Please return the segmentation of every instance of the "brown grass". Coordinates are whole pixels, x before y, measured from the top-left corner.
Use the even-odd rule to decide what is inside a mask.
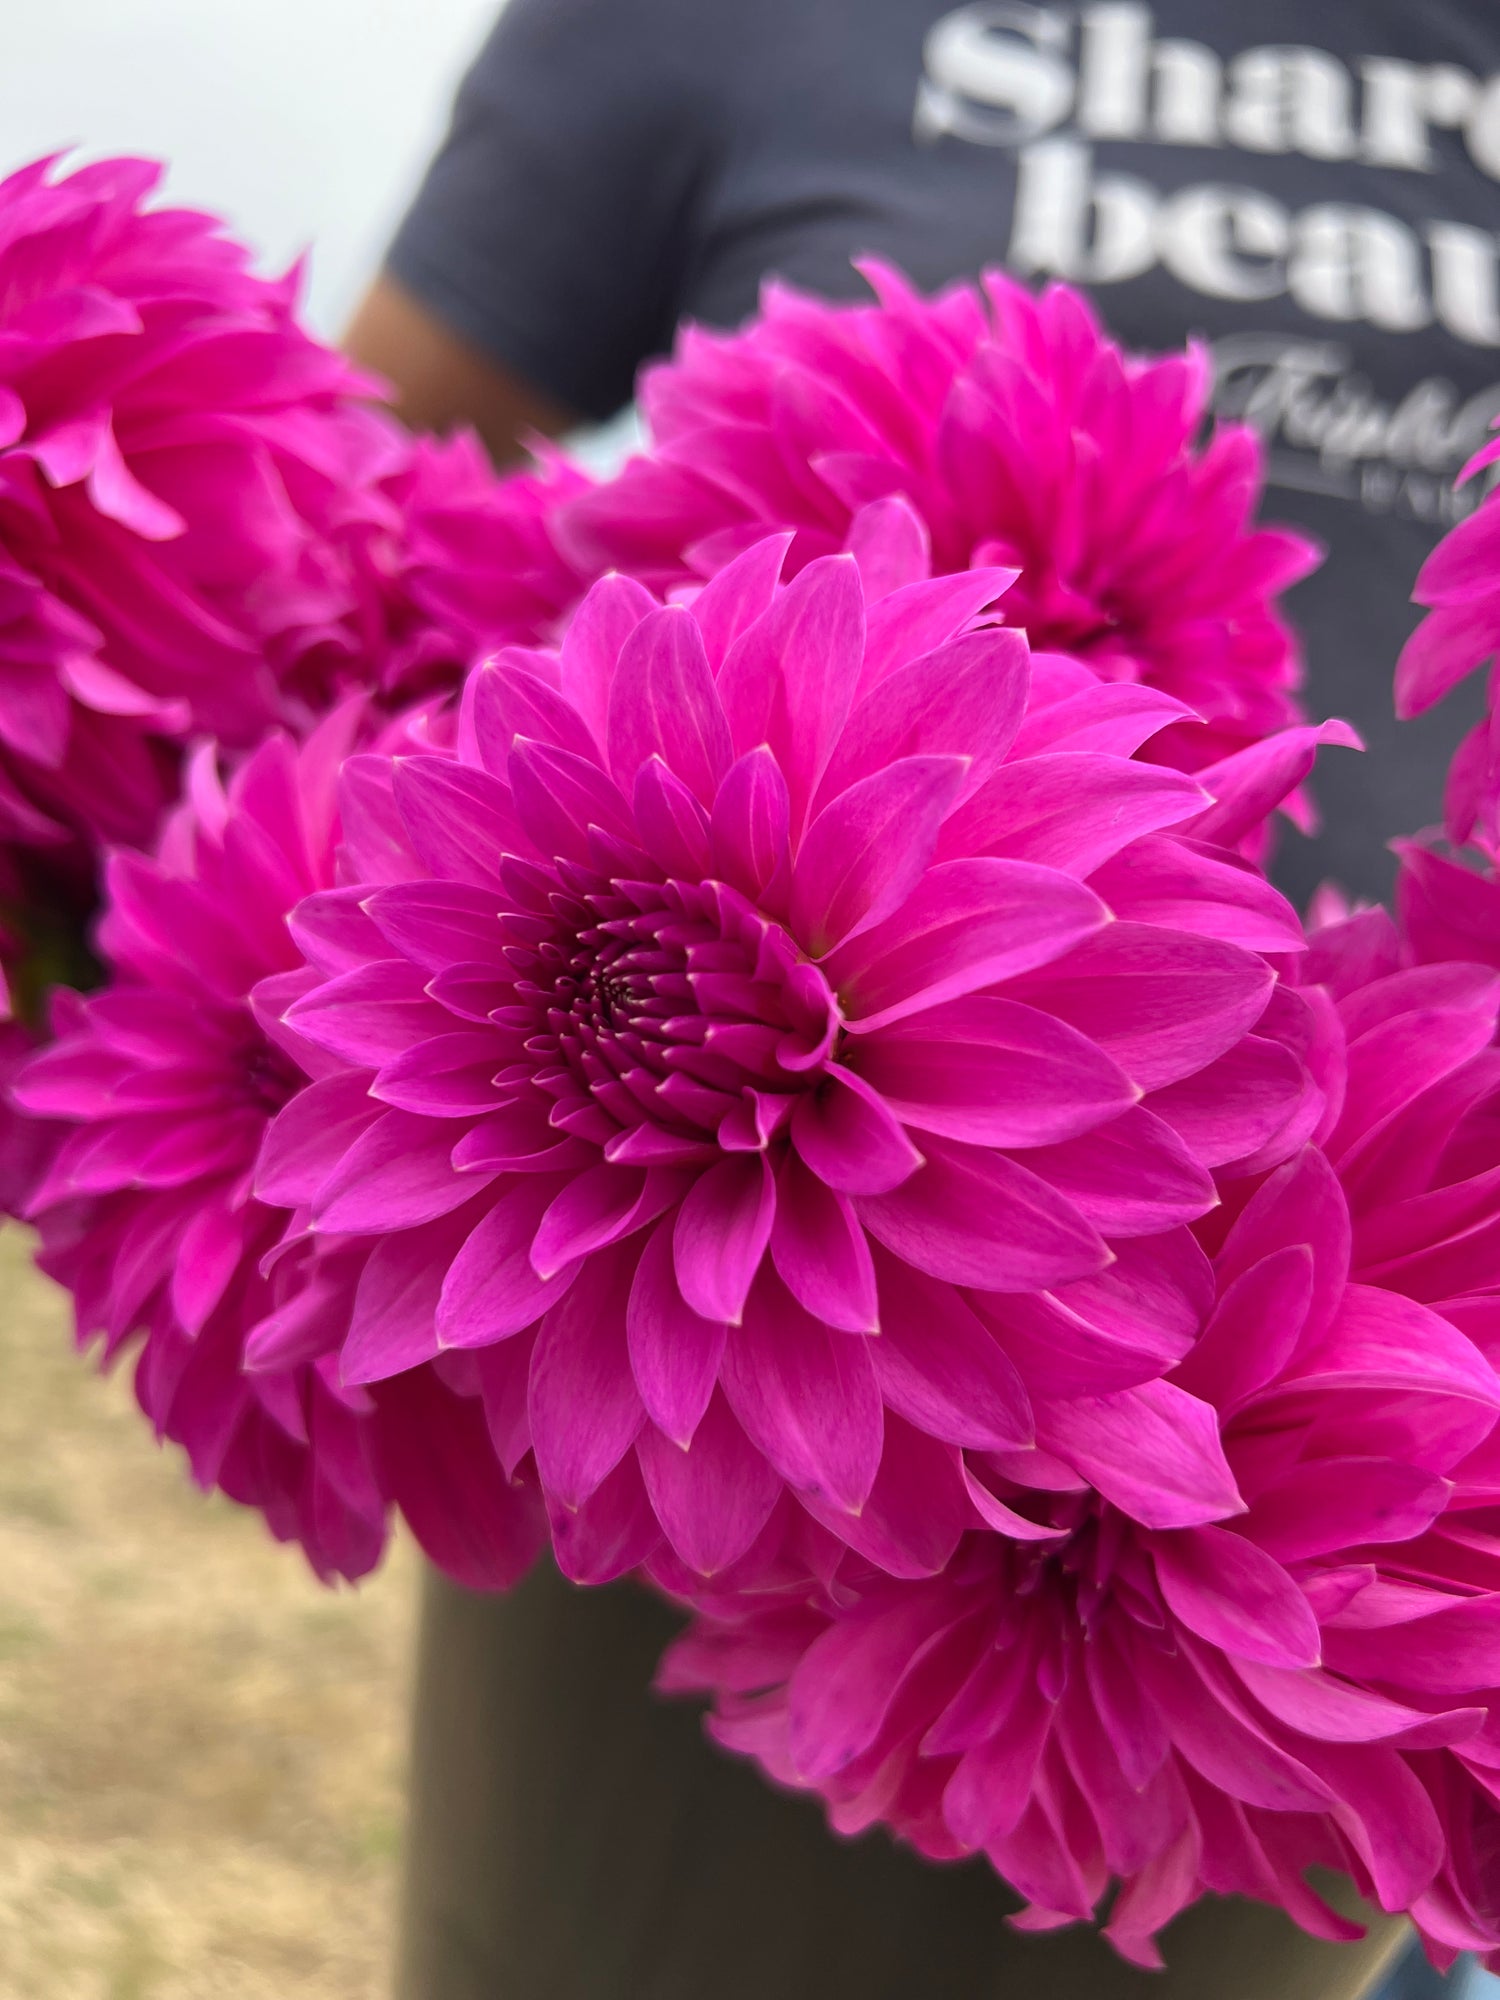
[[[390,1949],[416,1563],[405,1548],[357,1594],[322,1589],[295,1552],[275,1545],[257,1519],[190,1486],[178,1454],[156,1448],[122,1376],[104,1382],[72,1352],[62,1298],[30,1269],[24,1235],[0,1232],[0,2000],[372,2000],[383,1992]]]

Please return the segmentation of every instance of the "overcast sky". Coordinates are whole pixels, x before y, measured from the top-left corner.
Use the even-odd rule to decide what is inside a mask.
[[[0,168],[7,170],[41,153],[74,144],[93,152],[140,152],[169,160],[173,195],[221,213],[271,268],[283,266],[309,243],[314,249],[308,316],[322,333],[335,333],[363,286],[426,156],[442,132],[452,88],[499,8],[499,0],[8,0],[0,72]]]

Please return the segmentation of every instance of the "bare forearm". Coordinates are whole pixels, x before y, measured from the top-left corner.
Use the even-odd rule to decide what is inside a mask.
[[[497,464],[512,462],[522,454],[524,435],[530,431],[555,436],[574,426],[576,416],[454,334],[389,275],[379,276],[358,308],[342,344],[355,361],[384,377],[392,386],[395,412],[413,429],[443,433],[466,424],[478,432]]]

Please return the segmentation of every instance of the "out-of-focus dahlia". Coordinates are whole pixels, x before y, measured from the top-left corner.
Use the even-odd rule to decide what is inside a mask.
[[[860,543],[859,513],[871,502],[899,494],[911,507],[906,536],[884,550],[892,582],[1001,562],[1020,570],[1003,612],[1038,649],[1070,653],[1107,679],[1146,683],[1181,699],[1211,726],[1157,746],[1162,761],[1202,763],[1296,720],[1300,657],[1275,600],[1313,565],[1316,551],[1299,535],[1250,525],[1262,478],[1262,449],[1248,429],[1222,426],[1205,446],[1209,364],[1200,350],[1159,360],[1133,359],[1107,338],[1081,295],[1058,285],[1037,296],[998,271],[925,300],[886,266],[862,265],[878,297],[872,305],[834,305],[770,284],[757,319],[733,335],[686,330],[672,359],[645,372],[640,389],[652,446],[617,478],[559,509],[558,532],[576,558],[597,570],[613,563],[660,590],[711,571],[769,529],[795,529],[789,568]]]
[[[1441,541],[1421,569],[1413,598],[1429,610],[1401,654],[1396,677],[1397,713],[1405,718],[1420,715],[1452,691],[1468,675],[1492,659],[1500,642],[1500,506],[1492,492]],[[1492,686],[1488,715],[1470,732],[1451,765],[1443,815],[1449,837],[1459,845],[1472,842],[1493,858],[1500,855],[1500,728]],[[1463,471],[1465,481],[1500,462],[1500,439],[1484,447]]]
[[[265,1029],[249,1001],[257,983],[273,992],[302,977],[285,916],[301,897],[332,880],[337,769],[360,721],[357,701],[326,719],[301,749],[274,733],[240,766],[226,792],[210,749],[192,759],[185,802],[168,821],[156,858],[122,851],[109,860],[98,943],[107,983],[87,1000],[64,988],[54,997],[53,1043],[22,1066],[11,1087],[13,1116],[47,1142],[51,1157],[25,1208],[41,1234],[40,1265],[73,1294],[80,1341],[101,1337],[107,1361],[139,1334],[136,1393],[159,1434],[185,1447],[196,1479],[262,1511],[278,1537],[300,1541],[320,1575],[358,1577],[379,1559],[391,1502],[401,1505],[436,1559],[467,1583],[509,1583],[535,1551],[534,1505],[496,1469],[479,1401],[427,1372],[378,1394],[344,1385],[323,1355],[324,1328],[346,1326],[362,1257],[359,1245],[304,1241],[289,1216],[254,1199],[250,1174],[269,1118],[327,1063],[273,1020]]]
[[[148,844],[176,786],[177,744],[204,731],[241,750],[279,719],[301,729],[350,687],[403,699],[459,677],[480,644],[545,631],[578,586],[546,548],[541,512],[578,483],[574,474],[519,482],[502,494],[467,446],[416,446],[369,402],[375,387],[297,325],[295,279],[264,281],[211,217],[147,205],[160,173],[150,162],[111,159],[60,176],[43,160],[0,182],[0,840],[25,846],[87,839]],[[463,596],[473,537],[488,532],[507,571],[455,625],[432,609],[451,561]]]
[[[1322,1116],[1318,1017],[1260,955],[1301,950],[1301,927],[1260,875],[1209,843],[1240,838],[1305,770],[1312,730],[1218,766],[1213,805],[1197,780],[1130,755],[1186,712],[1160,691],[1099,685],[1076,662],[1031,660],[1023,636],[981,619],[1009,579],[984,569],[868,595],[891,568],[874,533],[860,555],[817,558],[782,585],[783,536],[753,546],[687,604],[662,608],[636,582],[607,578],[585,600],[557,653],[505,651],[467,683],[456,754],[354,759],[345,771],[346,886],[302,905],[294,928],[322,978],[289,1008],[286,1024],[340,1066],[289,1103],[270,1131],[257,1185],[266,1201],[308,1208],[318,1233],[376,1236],[340,1361],[345,1383],[368,1384],[454,1349],[472,1353],[508,1463],[531,1442],[564,1567],[586,1581],[645,1560],[699,1576],[759,1562],[807,1518],[896,1572],[930,1574],[980,1522],[1027,1527],[995,1493],[1013,1479],[1087,1476],[1164,1528],[1222,1513],[1226,1478],[1206,1409],[1159,1379],[1190,1347],[1212,1294],[1209,1270],[1187,1227],[1216,1201],[1210,1169],[1252,1170],[1292,1152]],[[1089,1398],[1090,1422],[1055,1422],[1057,1398]]]
[[[1226,1491],[1218,1519],[1157,1531],[1099,1489],[1059,1477],[1051,1494],[1006,1494],[1049,1538],[971,1534],[940,1579],[899,1583],[845,1559],[824,1590],[706,1599],[698,1623],[667,1657],[664,1684],[715,1695],[714,1735],[786,1784],[820,1791],[843,1832],[884,1822],[933,1858],[983,1852],[1031,1904],[1019,1922],[1038,1929],[1092,1917],[1116,1881],[1106,1932],[1128,1958],[1156,1964],[1155,1932],[1204,1891],[1277,1902],[1317,1935],[1354,1934],[1305,1885],[1310,1864],[1344,1869],[1384,1909],[1409,1911],[1439,1964],[1470,1948],[1500,1956],[1500,1438],[1500,1383],[1490,1363],[1500,1351],[1500,1057],[1494,1046],[1500,975],[1477,964],[1412,965],[1388,917],[1369,911],[1316,936],[1306,970],[1335,1007],[1345,1048],[1322,1139],[1258,1182],[1242,1181],[1195,1233],[1213,1259],[1213,1313],[1171,1385],[1194,1399],[1222,1451]]]

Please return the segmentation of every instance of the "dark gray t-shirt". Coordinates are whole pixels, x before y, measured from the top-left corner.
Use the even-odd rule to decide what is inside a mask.
[[[1500,405],[1500,0],[1156,0],[1062,6],[878,0],[512,0],[462,88],[452,130],[390,251],[392,271],[448,324],[562,403],[599,418],[627,402],[638,364],[666,349],[681,318],[730,326],[750,313],[767,272],[836,297],[863,293],[849,256],[872,249],[930,287],[990,265],[1083,283],[1124,343],[1158,350],[1200,333],[1214,344],[1220,409],[1257,423],[1271,447],[1269,516],[1295,522],[1329,546],[1329,562],[1291,600],[1308,648],[1311,707],[1351,717],[1370,741],[1368,756],[1329,752],[1317,786],[1329,829],[1312,843],[1288,834],[1278,872],[1299,898],[1327,874],[1364,893],[1383,892],[1391,874],[1379,842],[1437,818],[1446,757],[1480,702],[1473,686],[1419,724],[1395,725],[1390,670],[1415,617],[1407,599],[1420,562],[1457,507],[1451,482]]]

